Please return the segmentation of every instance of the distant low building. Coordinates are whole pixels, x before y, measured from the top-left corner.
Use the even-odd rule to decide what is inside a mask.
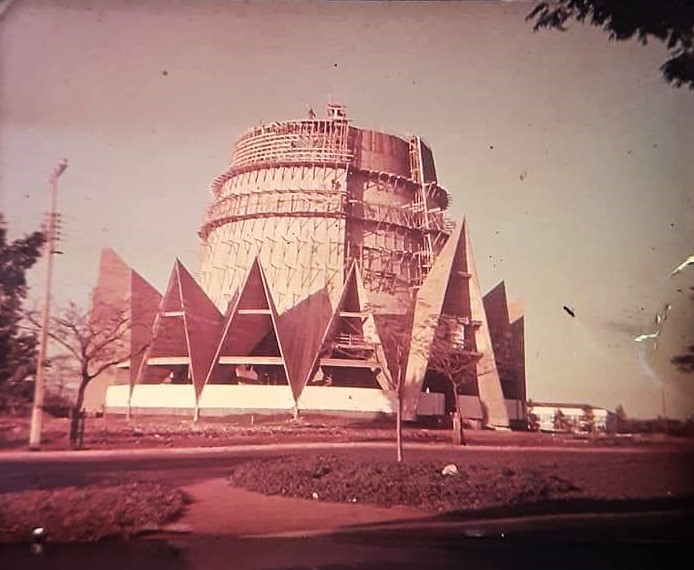
[[[588,404],[568,403],[528,402],[528,414],[536,415],[540,431],[569,432],[610,431],[614,421],[614,413],[606,409]]]

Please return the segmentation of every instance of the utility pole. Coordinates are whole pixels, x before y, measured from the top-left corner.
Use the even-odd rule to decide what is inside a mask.
[[[53,270],[53,257],[56,252],[55,248],[57,219],[57,200],[58,180],[67,167],[67,159],[63,159],[54,169],[49,179],[50,190],[51,194],[50,201],[51,206],[46,226],[46,234],[47,270],[46,285],[38,354],[35,378],[35,387],[31,421],[29,447],[33,450],[40,450],[45,382],[45,367],[50,319],[50,308]]]

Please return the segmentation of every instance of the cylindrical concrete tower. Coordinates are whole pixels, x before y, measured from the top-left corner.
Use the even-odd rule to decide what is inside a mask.
[[[265,271],[280,314],[323,287],[334,301],[341,291],[345,272],[353,258],[357,260],[375,312],[397,314],[406,311],[412,289],[418,288],[449,233],[443,216],[448,204],[448,194],[437,183],[432,151],[417,137],[405,138],[350,126],[344,107],[329,104],[326,119],[316,119],[312,112],[310,119],[266,124],[249,129],[235,144],[229,169],[215,179],[212,185],[213,200],[199,234],[202,240],[203,258],[200,279],[203,288],[221,311],[226,311],[227,304],[257,255]]]

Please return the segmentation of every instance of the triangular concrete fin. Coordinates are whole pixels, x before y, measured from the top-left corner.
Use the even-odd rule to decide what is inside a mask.
[[[162,310],[165,312],[171,312],[182,311],[183,308],[180,293],[180,288],[178,274],[178,269],[180,262],[176,259],[162,300]]]
[[[296,305],[278,316],[277,327],[286,356],[285,360],[290,384],[295,401],[299,398],[313,371],[314,364],[322,342],[326,327],[331,318],[333,311],[330,296],[327,290],[323,288],[304,299]]]
[[[499,360],[509,341],[510,333],[510,322],[507,298],[506,294],[505,283],[501,281],[483,296],[483,303],[492,343],[497,360]]]
[[[368,295],[362,279],[360,268],[355,259],[353,277],[358,297],[358,310],[367,315],[362,322],[362,333],[366,342],[374,345],[376,358],[381,364],[381,374],[377,375],[377,380],[382,389],[388,390],[393,388],[393,381],[391,376],[382,341],[373,313],[369,304]]]
[[[250,267],[244,286],[241,291],[238,303],[238,310],[266,310],[270,308],[270,301],[268,297],[264,281],[262,269],[258,258],[256,257]]]
[[[502,281],[484,295],[483,300],[484,309],[488,326],[503,394],[505,399],[515,399],[516,385],[516,378],[515,363],[512,356],[512,339],[505,283]]]
[[[256,256],[254,264],[258,269],[262,283],[265,301],[269,307],[272,326],[272,334],[279,350],[282,361],[282,367],[287,384],[293,395],[293,390],[289,380],[289,374],[287,364],[286,352],[283,345],[282,338],[278,330],[278,317],[277,308],[272,295],[272,292],[258,256]],[[295,402],[298,400],[295,397]]]
[[[215,365],[218,363],[223,341],[227,338],[227,334],[230,326],[232,317],[235,313],[239,299],[243,282],[234,292],[230,298],[220,326],[219,334],[213,340],[212,344],[215,350],[205,379],[205,385],[212,381],[218,381],[223,382],[224,376],[220,367]]]
[[[508,417],[499,378],[469,235],[468,222],[463,218],[440,252],[415,299],[411,345],[407,366],[403,407],[405,418],[414,418],[428,363],[439,317],[443,314],[450,315],[468,320],[466,339],[469,349],[480,353],[481,357],[477,364],[477,388],[487,424],[508,427]]]
[[[342,311],[350,311],[360,312],[358,291],[356,286],[355,277],[357,265],[356,260],[352,260],[344,281],[340,295],[332,313],[329,323],[325,329],[321,345],[322,348],[336,333],[335,328],[339,321],[339,313]]]
[[[375,314],[374,319],[381,342],[384,357],[387,363],[388,377],[391,389],[397,389],[399,376],[402,372],[404,382],[409,350],[412,325],[413,302],[405,314]],[[398,369],[402,366],[403,370]]]
[[[234,310],[237,304],[239,298],[240,292],[240,287],[237,287],[231,296],[227,304],[226,309],[224,313],[225,324]]]
[[[471,275],[469,282],[470,291],[469,293],[471,316],[472,321],[481,323],[474,336],[475,348],[482,356],[477,365],[477,379],[479,395],[483,408],[485,422],[489,425],[503,427],[509,427],[508,412],[506,406],[500,381],[488,324],[483,303],[481,290],[470,238],[468,225],[464,224],[463,233],[467,265],[467,270]]]
[[[268,339],[270,345],[265,349],[272,353],[261,356],[281,356],[284,373],[288,380],[288,375],[281,344],[281,340],[277,330],[277,316],[275,306],[263,271],[257,256],[253,262],[242,284],[229,307],[206,380],[207,383],[212,379],[223,379],[224,376],[220,357],[249,356],[261,341]]]
[[[106,247],[101,250],[99,258],[97,280],[91,297],[90,320],[91,325],[97,326],[100,320],[110,320],[113,316],[113,312],[117,311],[132,316],[131,304],[132,290],[132,276],[134,272],[112,248]],[[90,410],[97,409],[104,405],[107,387],[117,381],[122,374],[119,370],[112,368],[106,371],[89,383],[85,392],[85,407]],[[122,342],[114,343],[111,347],[118,352],[119,356],[126,357],[131,353],[132,335],[129,330],[127,338],[123,338]],[[128,381],[131,385],[134,374],[131,368]]]
[[[254,347],[271,330],[270,303],[266,295],[258,258],[251,265],[243,282],[229,304],[217,350],[218,356],[247,356]],[[248,314],[254,311],[266,312],[264,314]],[[249,327],[239,328],[239,324],[244,325],[248,323]]]
[[[332,314],[326,326],[317,352],[310,370],[310,374],[314,373],[319,365],[320,360],[329,349],[338,334],[345,334],[341,329],[349,323],[349,327],[357,338],[365,344],[373,346],[374,350],[374,359],[381,371],[375,378],[382,389],[387,390],[391,388],[391,382],[387,363],[372,311],[369,307],[365,289],[361,277],[358,263],[354,259],[348,271],[341,294]],[[354,360],[361,360],[355,356]]]
[[[405,374],[405,383],[403,391],[403,416],[408,419],[415,419],[419,398],[427,368],[431,344],[434,338],[437,319],[442,312],[455,257],[460,261],[465,222],[464,218],[456,227],[439,253],[415,298],[410,345]]]
[[[134,386],[147,347],[152,340],[153,324],[162,300],[162,295],[147,281],[138,273],[134,269],[131,273],[131,315],[132,320],[130,349],[131,353],[129,375],[131,390]]]
[[[216,344],[209,340],[218,338],[223,321],[223,317],[214,304],[207,296],[189,272],[180,261],[177,261],[177,271],[184,314],[184,322],[190,360],[190,375],[198,398],[203,387],[216,350]]]
[[[106,247],[101,250],[100,256],[97,283],[94,290],[93,300],[93,304],[102,303],[114,304],[127,300],[131,293],[131,278],[133,270],[111,247]]]
[[[524,310],[522,301],[516,300],[510,304],[509,309],[512,348],[511,353],[514,361],[517,374],[516,393],[517,399],[524,403],[527,399],[525,352]]]
[[[154,287],[135,271],[110,247],[104,247],[100,253],[97,283],[92,297],[91,318],[97,323],[101,315],[110,314],[114,310],[123,311],[130,318],[130,330],[119,347],[124,357],[130,356],[127,379],[131,392],[137,379],[145,351],[150,342],[154,320],[161,302],[162,296]],[[92,382],[88,388],[88,400],[95,405],[97,397],[103,403],[106,387],[118,377],[118,370],[111,369]]]
[[[171,272],[165,292],[156,315],[152,329],[151,342],[144,354],[136,378],[136,383],[142,383],[150,380],[155,382],[162,381],[166,375],[165,370],[160,370],[148,364],[151,358],[189,358],[189,352],[186,332],[183,317],[184,313],[181,298],[178,267],[178,262],[176,262]]]
[[[470,280],[474,275],[471,270],[471,253],[469,249],[468,226],[467,222],[464,218],[459,226],[460,231],[457,238],[452,260],[449,270],[443,304],[440,312],[447,314],[462,314],[467,315],[471,313],[470,294]]]

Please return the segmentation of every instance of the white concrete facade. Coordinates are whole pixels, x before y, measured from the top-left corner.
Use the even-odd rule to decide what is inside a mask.
[[[214,415],[232,414],[246,411],[289,412],[295,407],[290,386],[230,385],[211,384],[206,386],[201,393],[199,405],[200,413],[204,416],[206,411]],[[394,392],[379,389],[306,386],[298,401],[299,411],[309,412],[396,414],[397,400]],[[195,395],[193,386],[168,384],[148,385],[135,385],[129,402],[129,385],[109,386],[106,395],[106,410],[116,412],[123,412],[129,408],[138,411],[154,413],[175,410],[192,413],[195,408]],[[418,416],[442,415],[444,408],[444,395],[436,393],[423,393],[419,401]]]

